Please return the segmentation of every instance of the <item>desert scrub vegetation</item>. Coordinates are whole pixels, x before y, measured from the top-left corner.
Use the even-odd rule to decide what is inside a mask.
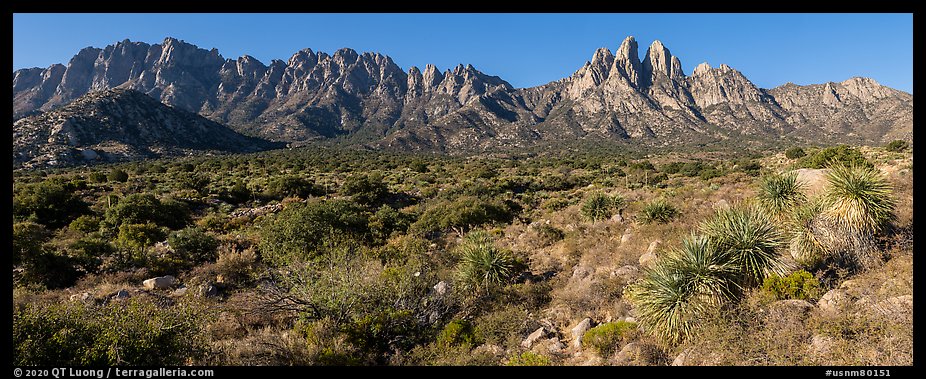
[[[803,157],[785,161],[776,150],[767,155],[694,150],[682,153],[622,150],[607,146],[563,152],[551,150],[484,156],[416,155],[315,146],[241,155],[192,157],[35,171],[14,170],[13,269],[16,362],[108,362],[103,353],[85,346],[129,346],[140,354],[153,339],[178,348],[175,355],[125,359],[122,365],[165,363],[175,365],[499,365],[666,364],[688,347],[723,350],[722,361],[741,364],[825,363],[824,358],[804,354],[812,338],[835,340],[835,351],[827,359],[848,364],[874,361],[861,353],[903,363],[909,328],[905,317],[843,314],[813,315],[787,330],[763,317],[779,299],[816,302],[835,289],[870,300],[868,308],[893,310],[913,290],[905,270],[912,260],[912,149],[854,148],[877,166],[881,175],[845,174],[832,164],[819,173],[823,192],[801,198],[800,181],[790,182],[789,173]],[[180,322],[190,315],[182,336],[156,330],[159,323]],[[588,317],[591,327],[577,348],[571,329]],[[853,256],[865,251],[873,260],[867,271],[855,267]],[[132,318],[113,321],[131,302],[140,303]],[[166,288],[145,286],[145,280],[171,275]],[[844,177],[841,190],[831,189],[825,172]],[[116,169],[129,173],[125,181],[106,178]],[[642,209],[662,198],[668,206],[651,207],[647,216]],[[104,335],[111,329],[137,339]],[[827,148],[805,147],[808,157]],[[524,341],[542,328],[540,339]],[[882,286],[862,289],[852,282]],[[762,338],[755,349],[745,342]],[[642,253],[653,259],[640,264]],[[874,197],[889,199],[872,205]]]
[[[660,198],[659,199],[655,199],[647,203],[642,207],[637,216],[637,221],[642,224],[663,223],[669,222],[679,214],[676,208],[664,199]]]

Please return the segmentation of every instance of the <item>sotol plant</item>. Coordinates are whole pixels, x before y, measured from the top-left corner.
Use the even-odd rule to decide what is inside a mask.
[[[753,205],[739,206],[721,210],[700,225],[701,232],[711,240],[718,250],[726,255],[730,255],[731,260],[741,269],[740,283],[746,286],[754,286],[761,283],[769,275],[782,275],[786,268],[779,258],[776,249],[783,244],[782,236],[767,214],[758,207]]]
[[[827,250],[820,238],[821,228],[819,216],[823,209],[822,202],[818,201],[812,201],[794,209],[786,227],[789,240],[789,251],[791,255],[797,263],[805,267],[811,268],[815,267],[822,262]]]
[[[761,206],[767,211],[775,215],[779,215],[796,206],[806,201],[806,197],[803,192],[803,184],[797,180],[797,176],[796,172],[781,174],[772,174],[763,178],[760,184],[757,198]]]
[[[508,252],[495,247],[492,238],[484,231],[475,231],[468,234],[460,245],[454,250],[461,259],[456,268],[457,278],[464,287],[477,291],[483,291],[507,281],[513,273],[514,260]]]
[[[619,195],[610,196],[600,192],[594,192],[583,202],[581,209],[582,216],[588,220],[593,222],[609,218],[624,205],[624,199]]]
[[[885,178],[875,169],[860,165],[832,165],[826,177],[829,185],[824,195],[825,203],[824,216],[832,220],[850,232],[871,235],[878,233],[886,222],[890,221],[895,203],[891,196],[892,188]]]
[[[660,223],[665,223],[671,221],[678,213],[676,208],[663,199],[656,199],[646,204],[641,210],[637,218],[638,221],[643,224]]]
[[[628,294],[638,313],[640,322],[645,328],[668,342],[677,343],[690,337],[693,327],[699,316],[709,307],[713,307],[734,299],[739,291],[737,281],[740,271],[732,256],[716,249],[714,245],[708,238],[701,236],[691,236],[683,241],[681,249],[673,251],[654,266],[644,269],[642,279],[629,287]]]

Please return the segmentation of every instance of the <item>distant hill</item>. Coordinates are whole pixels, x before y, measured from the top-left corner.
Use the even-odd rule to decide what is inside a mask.
[[[183,155],[206,152],[249,152],[284,147],[282,143],[273,143],[256,138],[244,136],[224,126],[196,114],[165,105],[140,92],[124,89],[113,89],[85,94],[61,108],[17,120],[13,124],[13,167],[69,166],[69,165]]]

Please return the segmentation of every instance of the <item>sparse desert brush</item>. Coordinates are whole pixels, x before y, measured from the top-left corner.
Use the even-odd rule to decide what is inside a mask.
[[[660,223],[666,223],[670,221],[679,214],[676,208],[665,200],[660,198],[652,201],[643,206],[637,217],[637,221],[643,224]]]
[[[478,292],[484,291],[509,280],[513,274],[515,260],[508,251],[496,247],[492,238],[487,232],[479,230],[469,233],[455,250],[460,260],[456,269],[457,280],[464,286]]]
[[[224,244],[218,248],[218,258],[216,263],[216,267],[220,274],[224,276],[225,280],[232,283],[238,283],[249,280],[255,274],[257,267],[257,254],[253,246],[244,249],[240,249],[231,244]]]
[[[762,208],[774,215],[779,215],[800,204],[807,200],[803,192],[803,184],[797,181],[797,176],[796,172],[791,172],[782,174],[777,173],[768,175],[762,178],[759,188],[757,199]]]
[[[812,301],[821,295],[820,283],[811,273],[804,270],[799,270],[786,276],[773,276],[766,278],[761,287],[762,291],[771,298],[775,300],[793,299],[808,300]]]
[[[515,354],[511,356],[505,366],[552,366],[552,361],[549,357],[529,351],[527,351],[520,354]]]
[[[625,343],[630,340],[637,331],[637,323],[621,320],[619,321],[602,324],[588,330],[582,337],[582,344],[596,351],[602,357],[608,357],[618,348],[620,344]]]
[[[780,259],[777,249],[784,244],[781,233],[768,215],[756,205],[739,205],[726,209],[720,210],[711,218],[701,223],[700,231],[711,240],[712,244],[725,255],[730,255],[731,259],[741,270],[740,283],[746,286],[754,286],[760,284],[768,275],[783,274],[786,268]]]
[[[593,222],[609,218],[624,205],[624,199],[619,195],[610,196],[601,192],[594,192],[586,198],[581,207],[581,213],[584,218]]]
[[[690,337],[693,328],[700,314],[710,307],[716,307],[735,298],[738,288],[737,282],[740,268],[732,256],[717,250],[710,240],[701,236],[692,236],[683,241],[681,249],[675,250],[651,267],[644,269],[641,279],[630,286],[627,292],[644,328],[667,342],[677,343]]]

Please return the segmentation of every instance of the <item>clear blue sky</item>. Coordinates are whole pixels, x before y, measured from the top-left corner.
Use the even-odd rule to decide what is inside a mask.
[[[207,49],[216,48],[226,59],[248,54],[267,64],[272,58],[285,60],[302,48],[331,53],[343,47],[389,55],[402,69],[432,63],[443,71],[458,64],[471,64],[487,74],[500,76],[518,88],[539,85],[571,75],[601,46],[615,50],[626,36],[634,35],[639,42],[641,57],[652,40],[659,39],[680,59],[686,75],[699,63],[706,61],[715,67],[723,62],[739,70],[760,87],[770,88],[789,82],[807,84],[844,80],[854,76],[868,76],[883,84],[912,93],[913,61],[913,14],[13,14],[13,68],[46,67],[54,63],[66,63],[80,49],[87,46],[102,47],[126,39],[158,44],[168,35]]]

